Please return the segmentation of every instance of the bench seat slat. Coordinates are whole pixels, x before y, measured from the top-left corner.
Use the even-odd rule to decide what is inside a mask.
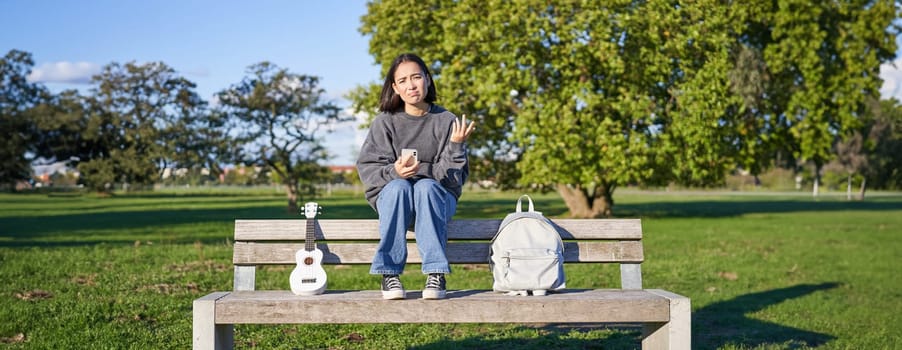
[[[595,220],[573,219],[554,219],[563,239],[600,239],[623,240],[638,240],[642,239],[641,223],[639,219],[617,219]],[[235,220],[235,241],[260,241],[264,240],[285,241],[304,239],[306,231],[306,219],[286,219],[282,220]],[[374,219],[318,219],[315,234],[317,240],[355,240],[378,239],[378,220]],[[502,220],[480,219],[455,219],[448,225],[448,240],[492,239]],[[413,232],[408,232],[408,239],[414,239]]]
[[[327,291],[321,295],[307,297],[295,296],[289,291],[271,291],[233,292],[217,301],[215,322],[219,324],[342,323],[579,323],[636,322],[667,322],[670,317],[667,298],[645,290],[583,290],[569,289],[561,293],[555,293],[544,296],[510,296],[489,291],[463,290],[450,290],[446,299],[439,301],[420,299],[420,291],[409,291],[407,300],[382,300],[380,290],[354,291]]]
[[[610,262],[641,263],[644,258],[642,244],[638,241],[581,241],[579,242],[565,242],[564,253],[566,262]],[[238,265],[263,265],[296,264],[295,253],[304,247],[304,243],[274,242],[270,243],[236,242],[233,247],[233,264]],[[376,243],[317,243],[318,248],[324,252],[323,264],[370,264],[376,248]],[[488,263],[490,242],[448,242],[447,255],[451,263]],[[421,259],[415,243],[411,241],[408,245],[408,263],[420,263]]]

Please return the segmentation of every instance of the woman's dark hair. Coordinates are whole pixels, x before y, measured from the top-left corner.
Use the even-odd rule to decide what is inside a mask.
[[[402,107],[403,103],[399,95],[395,94],[392,86],[394,82],[394,76],[397,69],[400,64],[406,62],[414,62],[418,64],[426,78],[429,82],[426,95],[424,101],[428,103],[433,103],[436,99],[436,89],[430,73],[425,63],[421,58],[414,54],[408,53],[404,53],[395,58],[386,75],[381,93],[379,107],[379,112],[396,112]]]

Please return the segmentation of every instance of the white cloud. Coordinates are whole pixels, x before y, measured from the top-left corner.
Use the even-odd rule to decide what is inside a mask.
[[[902,57],[892,62],[881,65],[880,70],[880,77],[884,80],[883,85],[880,89],[881,98],[884,99],[895,98],[900,101],[902,101]]]
[[[28,77],[28,80],[32,82],[49,83],[57,83],[86,84],[90,83],[91,77],[101,72],[101,66],[97,64],[88,62],[74,62],[63,61],[59,62],[45,63],[34,69]]]

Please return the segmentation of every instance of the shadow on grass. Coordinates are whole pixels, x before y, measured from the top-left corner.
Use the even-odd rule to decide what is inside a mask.
[[[744,295],[725,301],[711,304],[693,312],[692,319],[693,334],[692,345],[693,349],[716,349],[728,346],[740,348],[748,348],[776,346],[782,348],[795,348],[818,347],[835,338],[834,336],[748,318],[748,314],[788,300],[801,297],[818,291],[836,288],[840,283],[829,282],[815,285],[808,284]],[[640,349],[640,328],[620,325],[549,325],[538,328],[537,336],[528,338],[499,338],[495,335],[481,335],[463,339],[442,341],[410,348],[420,350],[445,349],[616,349]],[[588,337],[573,336],[575,332],[585,334],[589,332],[602,332]],[[518,330],[530,329],[530,326],[520,326]]]
[[[804,198],[788,198],[784,196],[758,196],[745,198],[729,197],[719,200],[696,199],[690,195],[684,199],[675,195],[670,197],[663,197],[653,201],[634,203],[615,203],[614,216],[624,218],[645,218],[730,217],[758,213],[782,213],[824,211],[895,211],[902,210],[902,197],[896,196],[874,197],[864,201],[850,201],[833,198],[818,199]],[[516,196],[509,198],[479,198],[467,197],[458,204],[456,218],[492,218],[501,219],[507,214],[515,210]],[[569,210],[560,198],[553,196],[547,197],[533,198],[536,209],[553,218],[569,218]]]
[[[205,198],[219,198],[223,196],[197,194],[180,196],[148,194],[131,196],[126,198],[155,198],[172,199],[172,209],[160,209],[161,202],[129,201],[123,202],[100,199],[87,202],[74,203],[82,213],[35,216],[18,216],[0,217],[0,247],[50,247],[79,246],[107,243],[133,244],[137,240],[159,240],[163,235],[169,243],[216,243],[233,237],[232,225],[235,219],[294,219],[305,220],[304,216],[298,213],[289,213],[281,199],[262,196],[226,196],[234,199],[234,205],[206,201]],[[456,218],[500,218],[515,209],[510,200],[479,199],[460,202]],[[316,218],[325,219],[376,219],[378,214],[362,198],[353,204],[332,204],[327,200],[322,201],[322,213]],[[189,234],[181,234],[184,230],[170,228],[179,225],[196,225],[198,229]],[[536,200],[537,205],[552,207],[555,203],[554,199]],[[551,214],[562,214],[565,210],[564,206],[551,210]],[[209,234],[210,227],[218,225],[225,228]]]
[[[578,349],[631,350],[640,348],[640,331],[638,327],[631,329],[627,327],[587,326],[559,325],[550,325],[539,327],[521,326],[511,332],[518,333],[523,332],[537,334],[528,338],[517,337],[513,338],[500,338],[496,335],[476,336],[464,339],[443,341],[407,348],[409,350],[475,349],[485,350],[494,349],[502,350],[513,349]]]
[[[131,243],[137,240],[156,240],[163,236],[169,241],[177,243],[205,242],[221,242],[232,237],[231,229],[226,229],[185,234],[185,229],[171,229],[172,225],[196,225],[200,228],[212,225],[230,226],[235,219],[303,219],[302,215],[288,212],[280,197],[251,195],[247,196],[227,196],[228,202],[209,202],[206,198],[222,198],[222,195],[176,195],[155,194],[137,197],[156,199],[172,198],[172,208],[160,209],[160,202],[120,202],[101,199],[73,202],[82,213],[39,216],[15,216],[17,197],[11,196],[2,204],[14,210],[12,216],[0,217],[0,246],[65,246],[104,243]],[[616,204],[614,213],[619,217],[659,218],[678,217],[729,217],[752,213],[781,213],[811,211],[885,211],[902,210],[902,200],[897,197],[877,197],[864,201],[789,199],[782,197],[771,198],[762,196],[748,199],[698,200],[675,197],[652,202]],[[509,198],[468,197],[459,203],[456,218],[487,218],[500,219],[515,209],[516,195]],[[323,199],[324,209],[320,218],[341,219],[376,218],[376,213],[362,199],[332,205],[328,199]],[[559,198],[550,196],[533,199],[537,209],[550,217],[567,217],[568,209]]]
[[[263,203],[258,203],[252,198],[234,207],[215,209],[143,209],[141,205],[131,205],[127,210],[41,216],[13,217],[0,217],[0,247],[22,247],[37,246],[44,247],[93,245],[99,243],[118,243],[131,244],[137,240],[157,240],[164,235],[170,243],[191,243],[196,242],[209,243],[220,242],[233,237],[232,226],[235,219],[293,219],[304,220],[303,215],[288,213],[284,205],[270,205]],[[319,218],[374,218],[375,214],[364,202],[359,205],[330,205]],[[178,225],[192,225],[199,228],[194,231],[169,228]],[[91,205],[92,211],[110,205],[114,204]],[[209,230],[218,225],[226,228],[210,233]],[[180,201],[179,205],[184,206],[190,203]],[[201,201],[197,206],[210,205]],[[203,229],[208,233],[199,233]],[[181,232],[192,232],[187,235]]]
[[[729,217],[757,213],[780,213],[822,211],[885,211],[902,210],[902,201],[897,198],[878,198],[866,201],[850,201],[828,200],[821,201],[798,199],[769,199],[764,198],[747,200],[679,201],[660,201],[656,202],[616,204],[614,208],[616,217],[625,217],[656,218],[679,217]]]
[[[503,219],[507,214],[515,211],[517,196],[512,194],[510,198],[485,198],[473,199],[470,194],[467,198],[463,199],[458,203],[455,218],[482,218]],[[544,215],[550,217],[560,217],[567,214],[568,210],[562,201],[558,197],[546,198],[533,198],[533,200],[536,210],[543,212]]]
[[[765,345],[783,345],[792,348],[817,347],[835,338],[831,335],[814,332],[750,318],[746,315],[787,300],[801,297],[818,291],[836,288],[841,284],[834,282],[813,285],[806,284],[762,292],[742,295],[732,299],[708,305],[692,313],[693,347],[701,349],[715,349],[730,344],[744,348]]]

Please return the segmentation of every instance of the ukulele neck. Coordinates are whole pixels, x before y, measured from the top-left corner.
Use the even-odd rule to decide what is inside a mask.
[[[306,221],[306,231],[305,250],[309,252],[315,250],[315,224],[314,219],[309,219],[309,217]]]

